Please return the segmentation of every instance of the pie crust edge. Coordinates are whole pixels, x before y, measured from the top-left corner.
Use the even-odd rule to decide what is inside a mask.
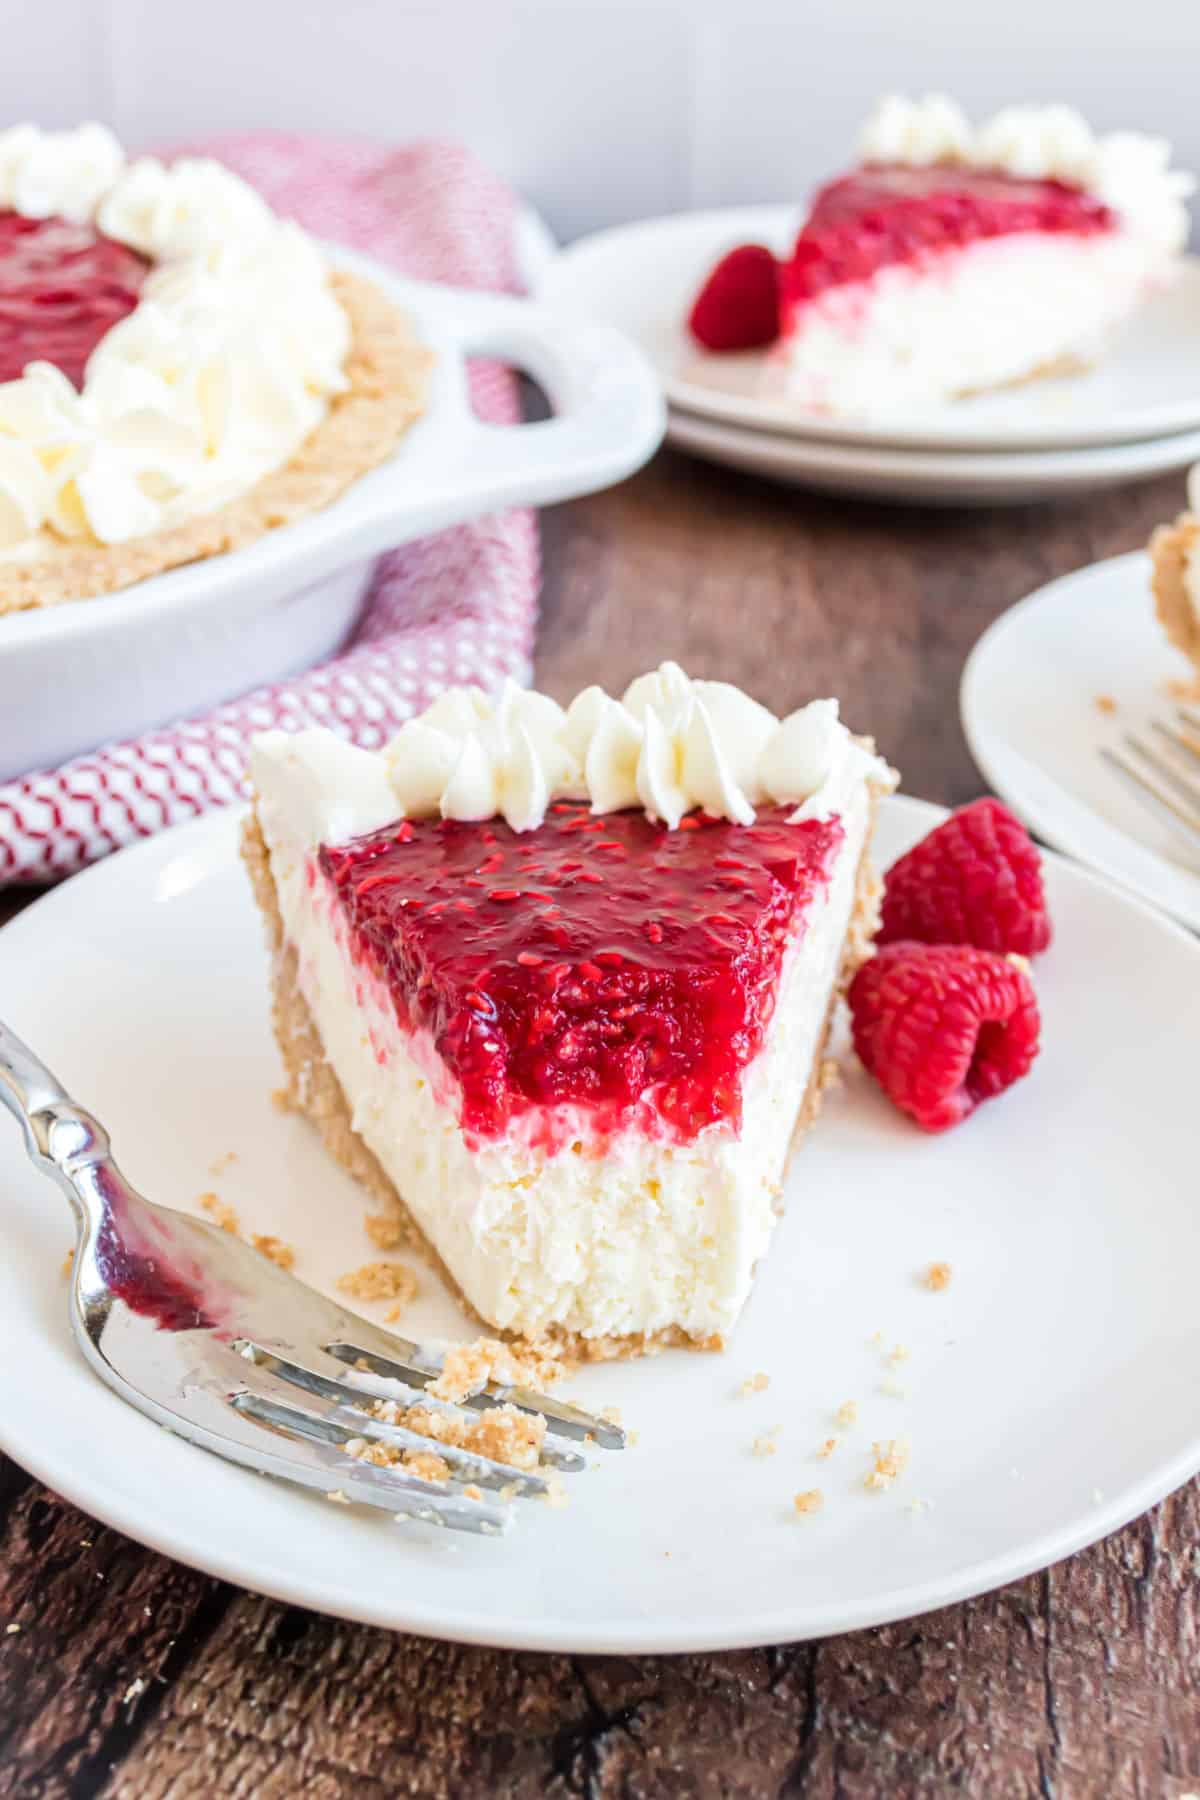
[[[325,416],[289,461],[262,478],[248,491],[214,510],[121,544],[81,546],[67,540],[36,560],[0,562],[0,615],[98,597],[123,589],[173,568],[237,550],[272,531],[332,505],[355,480],[386,459],[424,409],[433,354],[419,343],[405,314],[368,279],[338,269],[330,274],[330,287],[349,320],[352,342],[345,366],[348,388],[333,398]]]

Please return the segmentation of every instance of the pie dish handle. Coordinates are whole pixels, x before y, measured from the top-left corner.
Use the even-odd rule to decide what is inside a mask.
[[[651,457],[665,433],[666,412],[660,384],[647,357],[627,338],[609,326],[568,319],[521,299],[429,286],[427,315],[441,365],[436,374],[443,417],[453,420],[452,428],[433,431],[408,472],[408,482],[419,481],[421,509],[431,524],[446,524],[512,505],[542,505],[601,489],[632,473]],[[545,391],[555,416],[526,425],[484,424],[473,413],[467,391],[467,357],[495,358],[531,375]]]

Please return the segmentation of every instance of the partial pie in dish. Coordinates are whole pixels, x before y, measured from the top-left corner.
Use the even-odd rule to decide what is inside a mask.
[[[399,310],[368,280],[330,267],[318,245],[293,223],[278,219],[250,186],[215,162],[187,158],[168,166],[148,158],[128,163],[114,137],[100,126],[57,133],[22,125],[0,133],[0,613],[106,594],[180,565],[236,549],[277,527],[329,505],[358,477],[387,457],[423,407],[430,359]]]
[[[709,349],[740,348],[773,340],[764,379],[805,407],[834,414],[869,415],[956,398],[1088,364],[1145,296],[1169,279],[1187,237],[1191,176],[1172,170],[1166,141],[1126,131],[1097,137],[1078,113],[1064,106],[1006,108],[977,128],[944,96],[912,101],[894,96],[881,103],[862,134],[859,165],[820,188],[788,254],[776,264],[773,330],[764,325],[763,297],[771,278],[762,249],[733,251],[725,277],[719,264],[692,310],[691,329]],[[751,336],[738,341],[739,307]]]
[[[868,742],[850,737],[832,701],[816,701],[781,720],[728,684],[692,681],[669,663],[614,699],[592,687],[564,712],[546,697],[511,687],[494,703],[472,688],[448,692],[379,754],[353,748],[328,732],[266,733],[255,742],[251,771],[257,798],[245,852],[274,953],[274,1018],[292,1104],[318,1124],[327,1147],[376,1197],[397,1208],[477,1316],[505,1334],[555,1339],[588,1356],[624,1355],[668,1342],[720,1348],[739,1315],[772,1234],[787,1155],[819,1108],[826,1038],[837,996],[869,949],[878,913],[868,848],[876,801],[896,780]]]
[[[1158,618],[1169,640],[1194,665],[1196,693],[1200,698],[1200,464],[1191,469],[1188,486],[1189,506],[1173,524],[1160,527],[1152,538],[1150,546],[1153,567],[1152,584]]]

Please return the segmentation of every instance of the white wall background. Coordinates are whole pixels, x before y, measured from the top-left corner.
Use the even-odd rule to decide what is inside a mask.
[[[450,0],[441,5],[415,0],[0,0],[0,119],[68,123],[89,115],[104,118],[134,147],[211,130],[262,125],[360,133],[383,139],[433,133],[464,138],[523,189],[563,237],[629,218],[705,204],[799,196],[848,156],[860,119],[880,91],[945,89],[978,112],[1015,99],[1070,99],[1099,126],[1157,129],[1173,137],[1181,164],[1200,170],[1200,0],[792,0]]]

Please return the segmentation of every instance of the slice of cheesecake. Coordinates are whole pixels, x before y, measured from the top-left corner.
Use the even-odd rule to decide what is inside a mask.
[[[1160,527],[1151,539],[1152,585],[1158,617],[1169,640],[1193,665],[1196,676],[1196,694],[1200,698],[1200,467],[1200,463],[1191,470],[1188,486],[1188,508],[1173,524]]]
[[[718,1348],[739,1314],[771,1235],[789,1146],[817,1112],[825,1042],[837,994],[867,952],[877,916],[867,850],[876,800],[895,780],[867,743],[851,738],[826,700],[779,720],[735,689],[664,667],[616,700],[590,688],[565,713],[545,697],[512,688],[494,705],[475,689],[450,692],[379,754],[353,748],[327,732],[267,733],[253,746],[254,807],[245,852],[274,949],[275,1025],[293,1104],[318,1124],[328,1149],[375,1194],[401,1209],[472,1310],[500,1332],[568,1341],[579,1354],[612,1356],[670,1342]]]
[[[1064,106],[1009,107],[975,128],[954,103],[938,95],[915,101],[894,96],[881,103],[862,134],[859,165],[822,187],[778,271],[778,335],[763,378],[808,409],[872,417],[943,401],[1091,363],[1146,295],[1170,279],[1188,235],[1187,199],[1193,178],[1170,168],[1166,141],[1126,131],[1097,137],[1078,114]]]

